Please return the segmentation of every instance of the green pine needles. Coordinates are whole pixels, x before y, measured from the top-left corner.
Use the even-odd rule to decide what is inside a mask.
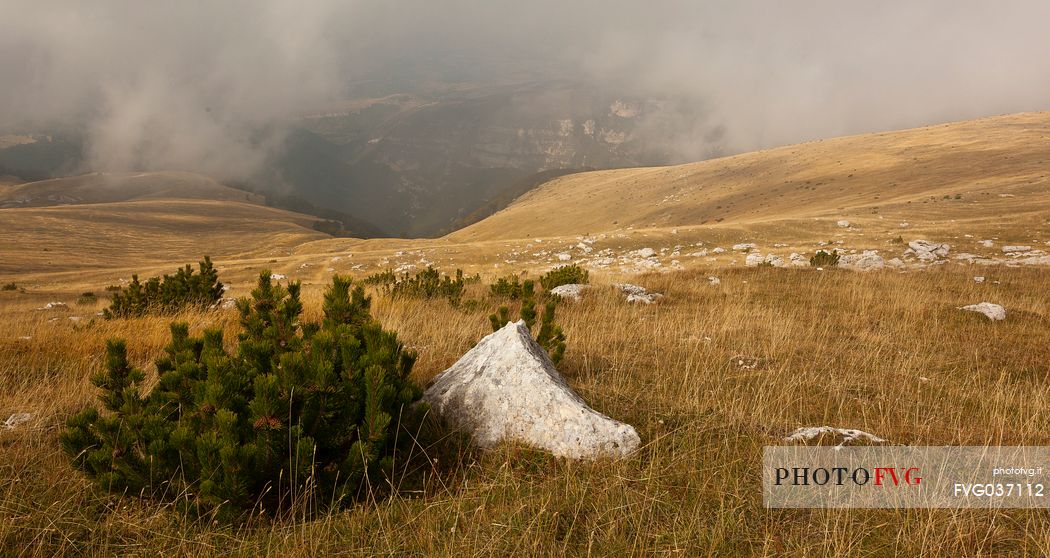
[[[814,267],[834,267],[838,265],[840,258],[840,256],[836,249],[829,252],[825,250],[818,250],[810,259],[810,265]]]
[[[197,274],[188,264],[171,275],[150,278],[142,284],[136,274],[129,285],[114,292],[111,306],[103,311],[103,316],[107,319],[135,317],[152,313],[161,314],[173,314],[186,308],[205,308],[220,300],[224,289],[223,285],[218,280],[218,274],[209,257],[205,256],[199,264]]]
[[[558,267],[551,270],[547,273],[540,277],[540,283],[544,290],[549,292],[552,289],[562,285],[571,284],[587,284],[589,281],[589,272],[585,269],[576,264],[571,264]]]
[[[454,278],[440,272],[429,265],[426,269],[419,271],[412,275],[406,272],[400,276],[389,270],[374,274],[364,279],[364,284],[379,286],[393,297],[424,299],[445,298],[454,306],[458,306],[462,299],[465,287],[468,284],[480,282],[480,275],[465,276],[461,269],[457,269]]]
[[[351,279],[335,276],[324,297],[324,317],[321,323],[300,324],[300,285],[296,282],[284,286],[272,283],[269,270],[262,273],[251,297],[238,300],[242,329],[234,352],[226,352],[221,329],[206,330],[201,337],[190,336],[186,323],[171,325],[172,341],[156,364],[160,381],[148,394],[144,389],[145,373],[129,365],[124,341],[114,340],[107,344],[106,370],[94,379],[103,411],[89,408],[69,419],[60,441],[75,466],[107,490],[174,502],[190,513],[232,519],[247,511],[281,513],[308,503],[337,506],[358,497],[367,479],[392,469],[397,429],[420,417],[411,405],[421,398],[421,390],[408,379],[416,356],[402,347],[394,333],[383,330],[369,313],[370,300]]]
[[[566,346],[565,342],[566,338],[560,327],[554,323],[556,304],[556,298],[548,298],[544,306],[544,310],[540,322],[540,328],[536,336],[536,342],[546,350],[553,363],[557,364],[563,359]],[[519,313],[520,318],[531,331],[535,326],[537,318],[535,284],[534,280],[526,280],[519,284],[515,278],[513,283],[521,287],[516,291],[522,302]],[[510,309],[506,306],[500,306],[496,313],[489,316],[490,324],[494,332],[499,330],[510,321]]]

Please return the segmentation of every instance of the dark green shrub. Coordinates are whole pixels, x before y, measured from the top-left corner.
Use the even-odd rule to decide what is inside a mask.
[[[540,284],[546,292],[556,287],[567,284],[586,284],[589,280],[589,274],[587,270],[575,264],[555,268],[544,275],[540,279]]]
[[[0,286],[0,290],[7,291],[14,291],[18,289],[16,283],[12,282],[4,284],[1,288]]]
[[[522,298],[523,294],[523,285],[516,274],[499,278],[497,281],[489,286],[491,295],[495,297],[513,300],[518,300]]]
[[[363,280],[363,284],[373,286],[379,286],[388,287],[394,284],[398,280],[398,276],[390,269],[370,275]]]
[[[426,269],[411,276],[406,273],[389,286],[389,292],[395,297],[432,299],[433,298],[447,298],[452,305],[458,304],[463,294],[465,282],[462,270],[457,269],[455,279],[440,273],[429,265]]]
[[[106,490],[175,502],[187,512],[231,519],[246,511],[283,513],[309,503],[338,506],[359,496],[367,479],[392,468],[396,428],[419,415],[411,406],[422,394],[409,378],[416,355],[403,349],[394,333],[383,330],[369,314],[370,299],[351,280],[336,276],[324,297],[323,322],[300,325],[300,284],[274,285],[268,271],[262,273],[251,297],[238,300],[242,330],[233,353],[225,351],[221,329],[206,330],[202,337],[190,337],[187,324],[172,324],[172,341],[156,364],[160,379],[153,391],[144,391],[145,373],[129,365],[123,340],[108,342],[105,372],[93,378],[103,409],[89,408],[69,419],[60,441],[75,466]]]
[[[189,264],[178,270],[174,275],[150,278],[144,283],[140,282],[137,275],[132,275],[132,282],[126,287],[115,292],[110,307],[104,311],[104,317],[108,319],[141,316],[152,313],[161,314],[171,314],[187,308],[205,308],[220,300],[224,289],[209,257],[205,257],[198,265],[200,273],[195,273]]]
[[[551,299],[546,302],[543,315],[540,320],[540,328],[535,337],[538,344],[546,350],[552,361],[556,364],[562,360],[566,347],[565,342],[566,338],[560,327],[554,323],[556,304],[555,299]],[[522,302],[519,311],[520,318],[531,331],[535,326],[537,317],[535,291],[535,283],[531,280],[526,280],[521,284]],[[500,329],[511,321],[510,310],[507,306],[501,306],[496,313],[489,316],[490,324],[494,332]]]
[[[810,259],[810,264],[814,267],[833,267],[838,265],[840,257],[836,250],[829,252],[822,250],[818,250]]]
[[[88,291],[82,293],[77,300],[77,305],[83,305],[94,304],[97,302],[97,298],[94,292]]]

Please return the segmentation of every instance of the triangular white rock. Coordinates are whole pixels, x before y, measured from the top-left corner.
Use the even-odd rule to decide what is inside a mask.
[[[435,378],[423,397],[436,413],[457,427],[471,434],[481,447],[490,447],[504,440],[520,441],[563,457],[582,459],[625,456],[640,447],[640,438],[632,426],[614,420],[593,410],[567,385],[543,349],[533,339],[523,321],[511,323],[484,338],[453,365]]]

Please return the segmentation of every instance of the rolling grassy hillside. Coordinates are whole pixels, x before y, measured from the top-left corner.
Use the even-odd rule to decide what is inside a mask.
[[[626,229],[709,227],[758,227],[803,220],[849,220],[874,229],[894,228],[902,221],[933,223],[965,221],[975,225],[1000,222],[1002,215],[1010,214],[1010,222],[1039,222],[1050,209],[1050,113],[1031,113],[983,119],[904,131],[839,138],[679,166],[590,172],[558,178],[524,195],[511,206],[485,220],[449,235],[454,241],[520,238],[524,235],[571,236]]]
[[[1003,244],[1050,244],[1050,112],[1000,117],[900,132],[837,139],[682,166],[595,172],[555,179],[483,221],[438,239],[332,239],[310,231],[308,217],[235,200],[148,198],[76,205],[0,209],[0,283],[17,283],[0,298],[0,420],[14,412],[32,413],[29,423],[0,433],[0,547],[28,556],[82,555],[503,555],[1034,556],[1050,554],[1050,516],[1027,510],[766,510],[761,503],[761,450],[802,425],[858,428],[903,445],[1046,445],[1050,394],[1050,309],[1047,266],[983,265],[953,258],[960,250],[1003,259]],[[89,378],[100,370],[105,339],[126,337],[132,362],[150,372],[168,339],[168,317],[105,321],[94,317],[108,302],[103,288],[131,274],[168,272],[207,253],[213,256],[230,296],[246,296],[258,271],[267,268],[302,282],[306,318],[320,314],[323,287],[335,272],[360,277],[384,269],[461,268],[491,278],[575,261],[591,268],[594,287],[580,303],[560,305],[557,316],[568,337],[568,352],[558,369],[594,409],[637,426],[644,447],[624,461],[587,463],[560,460],[512,443],[486,452],[426,440],[415,447],[427,464],[391,481],[395,496],[370,498],[344,511],[279,519],[257,518],[233,527],[185,518],[171,506],[101,492],[72,470],[57,441],[67,416],[95,400]],[[413,376],[424,385],[490,331],[487,316],[502,302],[488,297],[486,285],[471,285],[458,308],[442,300],[393,299],[371,288],[375,317],[420,355]],[[812,252],[820,247],[872,248],[898,256],[912,237],[952,243],[952,258],[933,264],[865,273],[837,269],[746,267],[734,243],[754,242],[763,250]],[[220,309],[178,315],[195,332],[219,325],[232,340],[239,329],[236,310]],[[627,304],[612,284],[625,279],[666,295],[652,306]],[[957,307],[982,301],[1003,304],[1007,320],[995,323]],[[78,301],[85,290],[100,296]],[[631,255],[646,247],[653,256]]]
[[[262,206],[262,197],[221,185],[210,178],[186,173],[145,173],[137,174],[96,174],[10,186],[0,191],[0,236],[3,240],[4,257],[0,259],[0,276],[26,278],[54,274],[51,280],[93,272],[113,276],[113,270],[130,267],[145,268],[174,261],[196,261],[203,253],[234,260],[249,255],[286,254],[301,243],[328,237],[311,229],[318,218]]]
[[[97,173],[25,183],[14,186],[0,192],[0,208],[35,207],[123,202],[156,199],[195,199],[215,201],[230,201],[263,204],[264,197],[225,186],[206,176],[182,172],[147,172],[143,173]]]

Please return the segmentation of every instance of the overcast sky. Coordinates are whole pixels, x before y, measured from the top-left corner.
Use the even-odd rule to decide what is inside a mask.
[[[846,134],[892,129],[1009,112],[1050,109],[1050,3],[1045,0],[817,0],[617,1],[391,0],[251,0],[152,2],[133,0],[3,0],[0,11],[0,129],[76,125],[87,131],[89,158],[99,168],[190,168],[233,175],[251,169],[280,138],[276,122],[346,96],[348,82],[405,71],[429,60],[486,60],[485,64],[463,68],[499,81],[501,69],[529,67],[542,76],[572,78],[632,93],[693,99],[725,131],[724,142],[734,152]]]

